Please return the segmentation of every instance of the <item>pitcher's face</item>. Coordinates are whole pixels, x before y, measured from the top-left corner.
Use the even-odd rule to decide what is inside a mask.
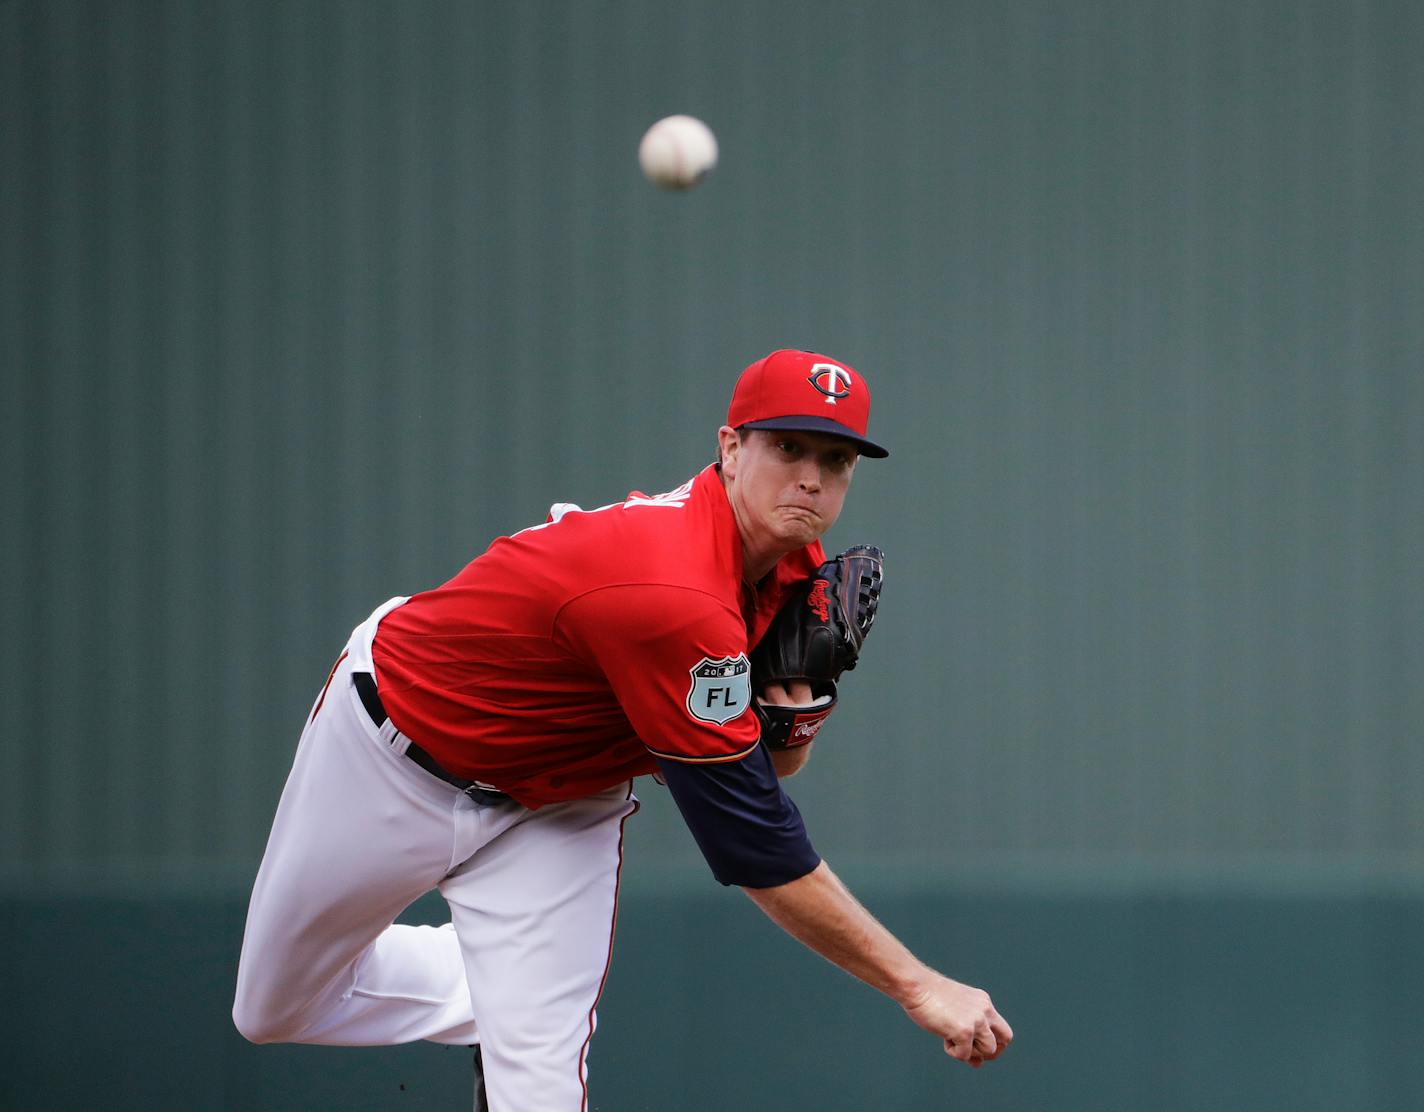
[[[845,438],[817,432],[769,430],[747,430],[740,435],[725,425],[721,431],[723,473],[730,502],[748,551],[785,554],[819,539],[839,517],[858,457],[855,443]]]

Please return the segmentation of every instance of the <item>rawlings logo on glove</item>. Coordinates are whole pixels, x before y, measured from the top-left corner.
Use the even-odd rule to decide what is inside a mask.
[[[874,621],[882,583],[883,555],[877,547],[858,544],[822,565],[804,589],[785,604],[751,655],[752,689],[759,692],[767,683],[807,683],[811,688],[814,702],[799,706],[785,706],[752,701],[762,727],[762,740],[772,749],[794,748],[811,742],[837,703],[837,681],[843,672],[855,668],[862,645]]]
[[[806,599],[806,604],[819,618],[822,623],[829,621],[829,600],[826,594],[826,590],[829,585],[826,579],[816,579]]]

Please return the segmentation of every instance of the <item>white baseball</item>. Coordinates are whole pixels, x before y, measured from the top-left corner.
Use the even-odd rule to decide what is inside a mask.
[[[716,138],[708,126],[699,119],[686,115],[672,115],[655,122],[643,136],[639,146],[639,161],[644,174],[654,184],[670,189],[687,189],[696,185],[711,172],[717,163],[718,149]]]

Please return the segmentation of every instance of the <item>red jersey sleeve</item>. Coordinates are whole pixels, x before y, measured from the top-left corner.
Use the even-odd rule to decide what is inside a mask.
[[[638,584],[602,587],[565,604],[556,621],[556,635],[571,652],[602,672],[644,746],[657,757],[683,762],[714,762],[740,759],[754,749],[760,737],[759,723],[751,708],[751,688],[745,624],[737,614],[714,596],[689,587]]]

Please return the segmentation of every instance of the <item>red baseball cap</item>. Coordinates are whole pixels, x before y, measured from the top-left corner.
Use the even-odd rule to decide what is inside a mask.
[[[733,428],[770,429],[820,432],[845,437],[856,443],[862,456],[885,458],[890,452],[866,437],[871,397],[864,379],[850,365],[819,353],[790,349],[777,350],[746,368],[735,386],[726,423]]]

